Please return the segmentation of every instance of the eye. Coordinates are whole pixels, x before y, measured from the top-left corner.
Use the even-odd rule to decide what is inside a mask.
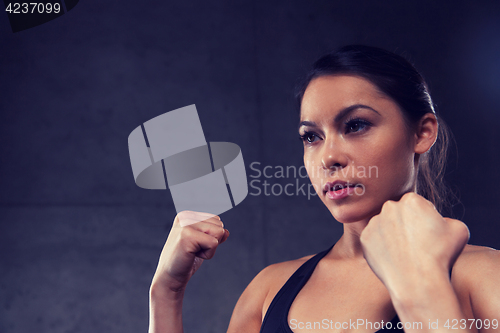
[[[320,139],[317,135],[312,132],[306,132],[302,135],[300,135],[300,140],[304,142],[306,144],[310,144],[315,142],[316,141]]]
[[[367,121],[362,119],[356,118],[357,119],[352,119],[345,122],[345,132],[346,134],[359,132],[367,129],[368,126],[371,126],[371,123]]]

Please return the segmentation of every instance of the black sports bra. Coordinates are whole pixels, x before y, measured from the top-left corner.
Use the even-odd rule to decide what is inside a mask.
[[[290,307],[297,295],[309,279],[318,263],[333,247],[319,253],[310,259],[297,269],[294,273],[275,296],[267,311],[259,333],[293,333],[288,323],[288,315]],[[392,324],[387,323],[384,328],[380,329],[376,333],[388,332],[391,331],[394,333],[405,330],[397,328],[400,321],[397,315],[389,322]]]

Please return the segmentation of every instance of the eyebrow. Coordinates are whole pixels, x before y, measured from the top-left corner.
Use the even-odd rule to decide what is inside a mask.
[[[350,106],[343,109],[335,116],[334,121],[334,122],[338,122],[345,117],[350,113],[357,109],[364,108],[362,109],[367,109],[372,111],[379,115],[381,115],[379,112],[372,108],[366,105],[360,104],[356,104]],[[300,122],[298,127],[300,130],[300,127],[304,126],[317,127],[316,123],[312,121],[303,121],[301,122]]]

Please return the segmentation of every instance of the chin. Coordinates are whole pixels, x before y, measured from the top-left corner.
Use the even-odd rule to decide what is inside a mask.
[[[352,223],[370,219],[381,211],[381,206],[377,205],[371,205],[368,203],[358,203],[360,202],[353,203],[337,204],[329,202],[328,208],[332,215],[338,222],[343,223]],[[369,208],[372,207],[372,209]]]
[[[336,214],[336,215],[332,213],[332,214],[336,221],[345,224],[358,222],[364,220],[368,220],[375,215],[370,215],[350,214]]]

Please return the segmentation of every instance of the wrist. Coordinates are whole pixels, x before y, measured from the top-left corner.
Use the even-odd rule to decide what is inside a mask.
[[[149,333],[156,333],[173,332],[183,333],[182,316],[182,307],[184,292],[184,290],[180,290],[176,292],[171,290],[163,285],[154,280],[151,285],[149,293],[150,301],[149,306],[150,310],[149,319]]]
[[[448,331],[443,325],[448,320],[460,320],[465,318],[454,290],[449,278],[448,273],[442,274],[438,272],[434,274],[423,277],[418,284],[408,285],[406,290],[400,289],[390,291],[391,299],[398,315],[403,322],[420,322],[426,324],[432,322],[437,322],[441,323],[438,330],[432,330],[437,332],[442,331]]]
[[[449,273],[444,267],[440,267],[436,265],[420,266],[420,265],[410,270],[406,270],[393,275],[391,279],[388,279],[386,286],[390,294],[392,299],[405,304],[410,303],[419,302],[427,298],[428,295],[435,295],[439,294],[441,290],[451,287],[451,283]]]
[[[172,285],[153,279],[150,288],[149,292],[150,300],[156,302],[160,301],[167,302],[178,302],[182,303],[183,298],[185,290],[185,286]]]
[[[438,302],[450,296],[454,296],[454,291],[449,280],[445,277],[439,277],[434,279],[426,278],[420,280],[420,283],[408,284],[403,287],[393,289],[389,291],[394,306],[406,312],[422,311],[430,308]]]

